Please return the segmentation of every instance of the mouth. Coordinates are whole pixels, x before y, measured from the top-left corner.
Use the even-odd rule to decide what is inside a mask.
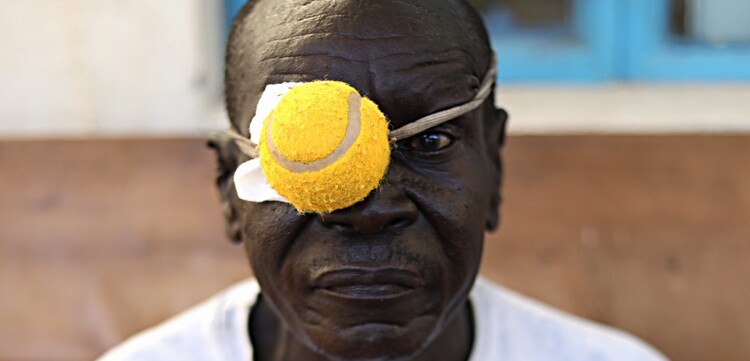
[[[358,268],[342,268],[325,272],[314,278],[313,283],[315,290],[339,298],[355,300],[383,300],[399,298],[406,295],[423,286],[424,282],[417,273],[403,269],[389,268],[378,269]]]

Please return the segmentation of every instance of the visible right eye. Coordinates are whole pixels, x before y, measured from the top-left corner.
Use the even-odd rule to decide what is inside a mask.
[[[454,142],[454,138],[448,134],[438,131],[427,131],[416,135],[406,140],[405,145],[409,150],[428,153],[439,151],[448,147]]]

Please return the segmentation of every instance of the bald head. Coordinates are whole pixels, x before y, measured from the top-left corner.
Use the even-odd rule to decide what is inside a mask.
[[[418,117],[470,100],[490,63],[491,52],[487,36],[480,16],[462,0],[423,0],[411,1],[381,0],[311,0],[251,1],[240,12],[233,23],[228,42],[226,61],[226,97],[228,113],[235,127],[245,135],[264,85],[289,81],[336,80],[345,81],[376,102],[395,125],[412,121]],[[419,106],[413,102],[414,94],[433,99],[440,97],[441,101],[425,102]]]

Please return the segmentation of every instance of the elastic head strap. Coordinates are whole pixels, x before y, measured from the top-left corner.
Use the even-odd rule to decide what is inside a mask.
[[[406,139],[433,127],[451,120],[466,114],[478,108],[487,98],[491,93],[497,71],[496,57],[493,53],[490,67],[484,77],[476,95],[471,101],[424,117],[414,121],[399,128],[389,132],[389,138],[394,141]],[[252,158],[257,158],[259,153],[256,145],[248,138],[240,134],[232,128],[225,131],[235,142],[238,147],[243,153]]]
[[[237,132],[234,128],[230,127],[226,132],[227,135],[234,140],[234,142],[240,150],[243,153],[253,159],[259,157],[259,152],[256,144],[255,144],[248,138],[244,136]]]

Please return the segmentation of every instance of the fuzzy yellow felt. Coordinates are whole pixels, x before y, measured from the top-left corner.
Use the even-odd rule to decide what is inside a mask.
[[[324,158],[332,152],[342,141],[348,124],[348,114],[347,100],[353,89],[344,83],[324,82],[313,82],[292,88],[279,102],[277,106],[273,111],[273,142],[280,153],[290,160],[307,163]]]
[[[264,122],[259,144],[261,166],[268,183],[277,193],[285,198],[301,213],[325,213],[348,207],[362,200],[372,191],[377,188],[385,173],[390,157],[387,120],[376,104],[366,98],[360,97],[356,90],[343,82],[317,81],[296,86],[282,98],[274,110]],[[359,109],[349,109],[352,104],[357,104]]]

